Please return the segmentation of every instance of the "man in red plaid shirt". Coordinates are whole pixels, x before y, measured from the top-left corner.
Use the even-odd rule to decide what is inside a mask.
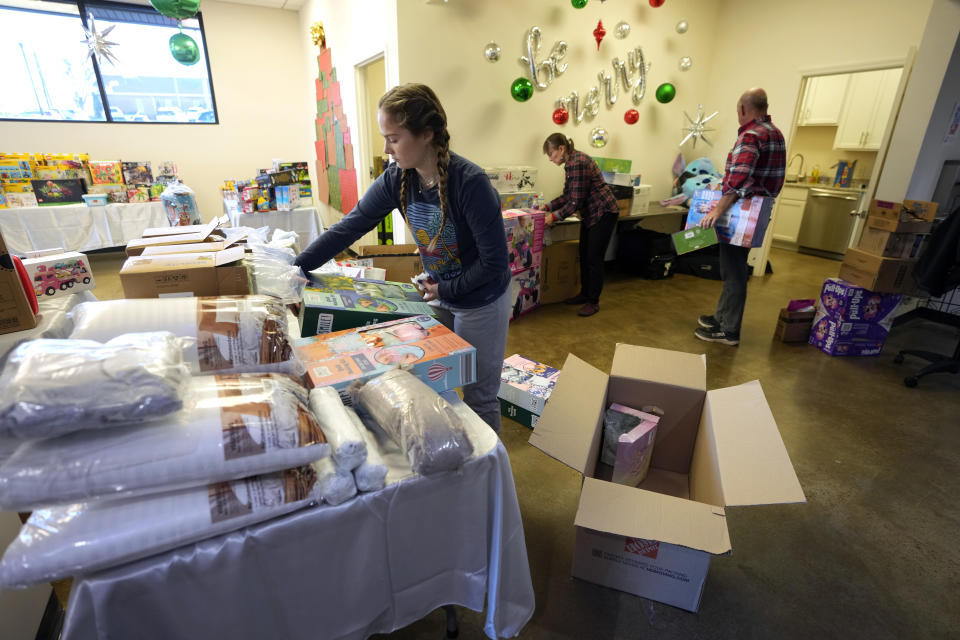
[[[713,210],[701,219],[700,227],[711,228],[716,222],[738,199],[755,195],[776,197],[783,186],[786,162],[785,143],[782,133],[772,122],[767,112],[768,104],[765,90],[754,87],[743,94],[737,104],[739,127],[737,141],[728,155],[722,185],[722,197],[717,201]],[[723,286],[715,314],[700,316],[695,335],[702,340],[738,346],[749,277],[747,262],[749,248],[720,243],[720,270]]]

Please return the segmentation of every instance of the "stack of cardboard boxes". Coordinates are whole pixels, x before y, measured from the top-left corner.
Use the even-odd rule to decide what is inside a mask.
[[[857,248],[848,249],[839,273],[841,279],[875,293],[913,293],[915,287],[912,272],[923,243],[932,226],[938,203],[914,200],[892,202],[875,199],[871,204],[865,228]]]
[[[126,298],[153,298],[173,296],[198,296],[247,295],[253,291],[249,271],[244,261],[245,245],[243,236],[227,241],[218,228],[229,220],[225,216],[211,220],[208,224],[173,227],[149,228],[143,231],[143,237],[130,241],[126,248],[127,258],[120,270],[120,280]]]

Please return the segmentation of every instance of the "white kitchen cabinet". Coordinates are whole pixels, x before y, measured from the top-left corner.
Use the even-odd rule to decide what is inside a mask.
[[[835,75],[815,76],[807,78],[798,124],[802,126],[817,125],[838,125],[851,74],[837,74]]]
[[[808,188],[785,186],[779,194],[774,212],[773,240],[794,246],[796,245],[808,193]]]
[[[834,149],[865,150],[873,151],[878,150],[892,110],[902,69],[895,68],[851,74],[849,84],[834,143]]]

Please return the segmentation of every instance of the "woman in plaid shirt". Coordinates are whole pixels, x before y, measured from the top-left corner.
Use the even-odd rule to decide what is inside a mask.
[[[565,167],[565,182],[562,194],[542,208],[549,213],[546,218],[547,227],[578,211],[581,219],[580,237],[581,291],[577,296],[566,300],[565,304],[582,305],[577,315],[590,316],[598,312],[600,295],[603,285],[604,254],[618,219],[618,207],[612,191],[604,181],[598,166],[589,156],[575,149],[573,141],[560,133],[554,133],[547,138],[543,145],[543,151],[551,162]]]

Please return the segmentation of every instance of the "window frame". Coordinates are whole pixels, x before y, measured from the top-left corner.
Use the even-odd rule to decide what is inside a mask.
[[[212,122],[138,121],[114,120],[99,63],[96,55],[90,57],[105,116],[105,120],[86,120],[45,118],[41,119],[0,117],[0,122],[46,123],[97,124],[169,125],[219,125],[219,114],[215,94],[213,78],[210,66],[210,56],[207,44],[202,12],[198,11],[193,18],[197,19],[203,48],[207,75],[209,81],[210,99],[214,118]],[[129,4],[110,0],[91,0],[88,4],[87,0],[57,0],[62,4],[73,4],[77,6],[81,23],[84,28],[88,28],[88,12],[87,5],[137,10],[142,10],[144,5]],[[23,9],[35,13],[53,13],[40,10]],[[17,7],[3,7],[13,9]]]

